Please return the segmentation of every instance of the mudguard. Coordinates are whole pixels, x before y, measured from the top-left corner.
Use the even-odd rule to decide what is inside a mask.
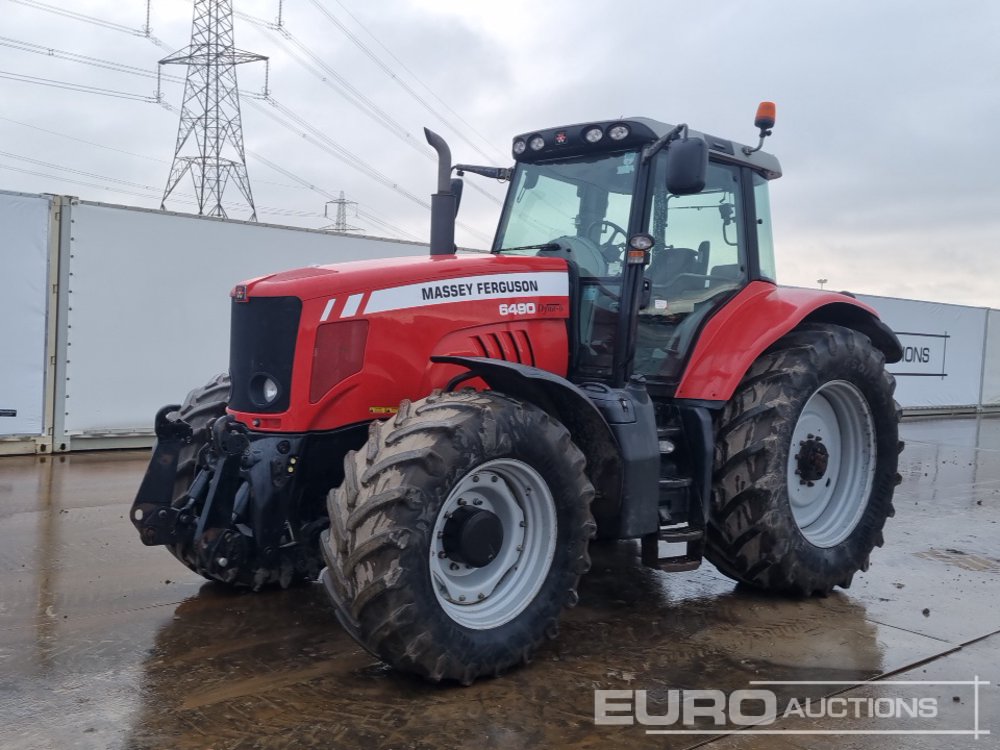
[[[873,308],[845,294],[813,290],[784,288],[762,281],[753,281],[733,298],[726,306],[710,319],[701,332],[675,394],[675,398],[722,404],[728,400],[754,361],[777,340],[803,322],[820,322],[841,325],[864,333],[885,356],[888,363],[899,361],[902,355],[902,348],[898,339]]]
[[[560,420],[571,432],[575,441],[586,457],[589,476],[597,491],[597,496],[592,507],[600,527],[603,518],[617,518],[622,500],[624,475],[619,446],[610,426],[593,402],[581,388],[567,380],[550,372],[519,363],[480,357],[448,356],[431,356],[432,362],[459,365],[468,371],[452,380],[452,388],[467,379],[480,378],[491,388],[535,404]]]

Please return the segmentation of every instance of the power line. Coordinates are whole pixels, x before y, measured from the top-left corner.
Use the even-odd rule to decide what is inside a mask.
[[[456,134],[460,139],[485,158],[491,160],[497,158],[486,153],[467,137],[431,104],[393,71],[394,70],[317,0],[309,0],[316,10],[322,14],[328,21],[342,31],[349,40],[416,101]],[[402,67],[458,119],[476,135],[486,143],[490,142],[453,110],[408,68],[344,7],[342,3],[337,3],[381,46],[389,53],[398,64]],[[498,153],[491,145],[493,152]]]
[[[270,99],[268,101],[286,111],[290,117],[299,122],[301,126],[312,133],[312,135],[296,128],[282,120],[279,116],[251,100],[251,104],[270,117],[283,127],[300,136],[313,145],[324,150],[375,180],[401,194],[425,208],[429,210],[430,204],[402,188],[385,175],[372,167],[348,150],[342,147],[320,131],[290,110]],[[485,241],[489,241],[485,236],[470,227],[462,225],[465,229]],[[121,97],[153,103],[154,99],[132,96]],[[41,85],[50,85],[32,77],[27,83],[41,83]],[[86,86],[82,89],[74,88],[72,90],[80,90],[84,93],[100,93],[95,91],[88,91]],[[171,106],[164,102],[157,102],[172,110]],[[379,222],[369,214],[366,218]],[[255,158],[261,159],[260,154],[255,154]],[[413,237],[402,230],[395,230]],[[4,73],[0,70],[0,77],[5,77]],[[101,144],[91,144],[101,148]],[[389,227],[388,222],[380,222]],[[58,135],[55,131],[46,131]],[[144,188],[150,188],[150,186],[140,186]]]
[[[300,41],[288,30],[263,21],[237,10],[235,16],[259,26],[270,39],[289,54],[292,58],[323,83],[337,92],[366,115],[387,129],[416,150],[423,152],[423,148],[418,140],[403,126],[328,64],[317,54]],[[306,62],[288,47],[283,41],[290,43],[312,62]]]
[[[149,39],[153,43],[165,49],[170,48],[150,33],[147,15],[147,24],[145,28],[138,29],[113,22],[97,17],[69,10],[34,0],[9,0],[12,2],[93,25]]]
[[[42,77],[32,76],[5,71],[0,71],[0,78],[46,86],[55,88],[137,101],[152,102],[156,101],[155,97],[92,86]]]
[[[330,200],[336,200],[335,194],[322,188],[278,165],[259,154],[248,149],[249,154],[273,170],[297,182],[303,187],[312,191]],[[358,215],[400,236],[416,241],[421,241],[420,238],[408,231],[394,225],[372,212],[357,206]]]
[[[158,188],[72,168],[57,164],[5,152],[0,152],[0,156],[5,156],[57,171],[87,176],[97,180],[114,183],[112,186],[64,176],[51,174],[0,163],[0,168],[11,171],[109,191],[119,194],[132,196],[154,201],[159,199]],[[272,215],[317,218],[323,218],[323,214],[317,212],[282,208],[262,207],[257,210],[263,214]],[[178,202],[190,205],[197,205],[194,194],[178,193]],[[144,193],[118,187],[122,185],[158,192],[152,193]],[[249,208],[249,204],[235,204],[241,208]]]
[[[170,164],[169,160],[164,159],[146,154],[142,154],[99,143],[35,125],[0,116],[0,121],[7,122],[93,147],[102,149],[141,159],[157,162],[163,164]],[[306,189],[301,185],[296,185],[266,180],[257,180],[258,183],[271,185],[287,189]]]
[[[351,105],[392,133],[398,138],[430,161],[435,161],[435,156],[402,125],[351,84],[284,27],[263,20],[240,11],[235,11],[233,15],[259,26],[272,41],[280,47],[295,61],[322,82],[345,98]],[[502,201],[479,185],[470,182],[469,187],[482,195],[498,206]],[[291,43],[314,63],[306,61],[286,45],[282,39]]]
[[[150,70],[89,56],[0,36],[0,45],[17,50],[78,63],[122,73],[156,79],[161,78],[173,82],[184,83],[184,78],[167,74],[158,75],[158,73]]]
[[[396,182],[332,140],[322,132],[286,108],[276,105],[284,110],[284,114],[312,134],[308,135],[275,117],[274,113],[261,109],[285,128],[296,132],[311,144],[324,150],[375,180],[401,194],[429,211],[429,204],[401,187]],[[0,71],[0,77],[22,82],[137,101],[156,102],[169,111],[177,111],[166,102],[154,98],[127,92],[52,79]],[[161,42],[150,35],[148,26],[142,31],[91,16],[61,9],[35,0],[10,0],[20,4],[65,16],[72,19],[94,24],[132,35],[143,36],[162,46]],[[77,62],[106,64],[120,70],[135,67],[72,53],[65,54],[76,56],[70,61]],[[372,102],[367,100],[376,109],[373,113],[376,119],[381,119],[380,114],[386,117],[391,130],[395,124],[402,131],[411,143],[414,138]],[[339,75],[310,50],[302,45],[304,54],[311,55],[324,70],[343,80]],[[459,225],[483,241],[490,241],[486,235],[458,221]],[[495,202],[500,202],[497,198],[476,185],[470,183],[471,187]],[[350,89],[366,100],[365,96],[351,86]],[[427,157],[433,159],[425,150],[417,149]],[[264,96],[265,101],[274,101]],[[296,58],[302,64],[309,66]]]
[[[430,211],[430,203],[407,190],[387,176],[341,145],[289,109],[272,98],[266,99],[281,115],[269,111],[261,105],[251,101],[250,104],[285,128],[290,130],[320,148],[321,148],[353,168],[426,209]],[[477,230],[461,222],[455,223],[484,242],[489,242],[490,238]],[[300,130],[283,120],[282,116],[286,117],[297,125]]]
[[[94,147],[116,152],[138,158],[154,161],[161,163],[169,163],[168,161],[160,158],[133,152],[99,143],[45,128],[36,125],[15,120],[6,117],[0,116],[0,120],[77,142]]]

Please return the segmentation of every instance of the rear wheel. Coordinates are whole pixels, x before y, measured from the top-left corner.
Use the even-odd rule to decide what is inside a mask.
[[[587,544],[595,529],[589,507],[595,493],[584,472],[584,458],[565,428],[540,409],[494,392],[441,393],[414,403],[404,402],[393,421],[373,423],[367,446],[346,456],[344,484],[328,496],[331,528],[322,545],[329,567],[324,575],[342,622],[364,647],[394,667],[435,680],[450,679],[469,684],[478,676],[493,675],[528,660],[547,635],[554,638],[561,609],[576,603],[578,577],[589,568]]]
[[[722,413],[717,432],[713,498],[706,555],[725,575],[756,587],[799,594],[825,594],[835,586],[848,587],[857,571],[867,569],[872,548],[883,545],[883,526],[893,513],[892,498],[897,479],[898,417],[893,395],[895,380],[885,369],[883,355],[859,332],[833,325],[808,325],[785,336],[755,363]]]

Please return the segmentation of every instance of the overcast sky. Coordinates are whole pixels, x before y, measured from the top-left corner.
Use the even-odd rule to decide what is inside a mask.
[[[400,189],[425,202],[435,186],[434,162],[420,130],[427,125],[449,139],[456,161],[508,164],[511,135],[537,128],[622,116],[646,116],[754,144],[753,114],[760,99],[777,101],[777,127],[766,147],[781,159],[785,175],[771,186],[780,281],[812,287],[822,277],[839,290],[1000,307],[1000,42],[1000,3],[985,0],[944,3],[851,1],[639,2],[416,0],[284,0],[283,36],[265,27],[277,19],[279,0],[235,0],[237,47],[270,56],[269,92],[278,105],[244,99],[243,121],[249,172],[260,220],[322,228],[325,195],[344,191],[361,209],[347,221],[371,234],[427,238],[429,215],[418,203],[332,155],[328,149],[346,150]],[[77,195],[83,199],[156,207],[167,178],[179,115],[153,102],[156,79],[66,60],[63,53],[126,65],[155,75],[157,60],[189,43],[192,1],[152,0],[152,40],[136,32],[145,24],[146,0],[43,0],[45,4],[120,25],[122,30],[45,11],[40,0],[0,0],[0,76],[11,74],[91,86],[137,97],[103,96],[0,78],[0,189]],[[466,187],[458,241],[468,246],[487,247],[497,220],[502,187],[472,176],[488,196]],[[260,93],[264,84],[263,64],[238,69],[243,94]],[[301,125],[288,125],[288,111],[327,136],[328,151],[309,142]],[[162,88],[166,104],[179,107],[183,84],[167,81]],[[167,208],[191,211],[189,185]],[[320,4],[364,46],[364,50],[317,8]],[[163,71],[183,77],[185,68],[172,66]],[[32,45],[54,50],[53,54],[26,51]]]

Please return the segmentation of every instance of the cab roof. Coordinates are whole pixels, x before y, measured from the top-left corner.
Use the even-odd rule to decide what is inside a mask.
[[[618,120],[588,122],[527,132],[513,138],[513,154],[515,161],[530,163],[571,156],[620,150],[641,148],[653,142],[674,129],[673,125],[642,117],[631,117]],[[688,128],[688,137],[698,137],[706,141],[713,158],[748,166],[756,170],[769,180],[782,176],[780,164],[775,155],[762,151],[747,154],[748,147],[736,142]],[[602,134],[597,141],[589,141],[584,134],[599,128]],[[611,131],[622,126],[628,130],[624,137],[612,139]],[[542,147],[536,149],[530,145],[535,138],[542,138]],[[621,135],[622,130],[616,130],[616,135]],[[523,149],[518,146],[519,142],[524,144]]]

